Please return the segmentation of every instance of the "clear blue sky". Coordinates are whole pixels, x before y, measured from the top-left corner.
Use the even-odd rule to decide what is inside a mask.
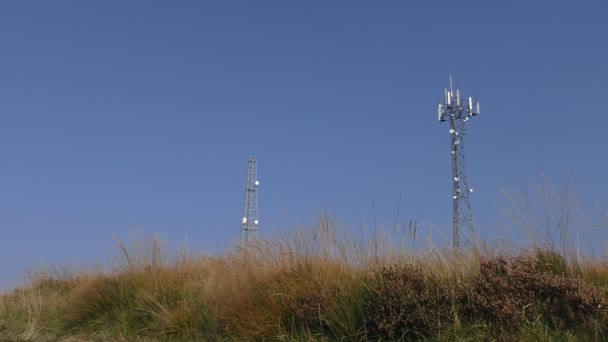
[[[605,205],[608,201],[606,144],[608,88],[607,1],[164,1],[2,1],[0,9],[0,288],[11,286],[20,275],[44,265],[84,265],[108,259],[116,250],[116,238],[127,238],[130,231],[157,233],[171,244],[216,251],[224,248],[239,235],[248,157],[257,156],[260,182],[259,203],[262,234],[288,229],[291,225],[311,222],[324,207],[350,225],[370,225],[374,205],[379,224],[390,225],[401,196],[401,218],[433,223],[439,230],[450,231],[451,183],[448,126],[436,122],[436,109],[451,73],[463,95],[479,95],[483,115],[469,124],[477,138],[467,140],[468,177],[474,188],[473,205],[482,233],[491,238],[494,227],[504,221],[499,187],[525,189],[543,172],[557,183],[570,175],[576,179],[586,203]]]

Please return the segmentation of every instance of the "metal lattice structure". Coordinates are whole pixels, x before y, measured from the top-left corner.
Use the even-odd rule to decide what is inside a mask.
[[[245,193],[245,202],[244,213],[242,218],[241,233],[241,241],[244,243],[248,243],[257,238],[259,221],[258,220],[258,208],[257,191],[259,187],[259,182],[257,179],[257,162],[255,158],[250,158],[248,164],[247,186]]]
[[[450,127],[449,131],[451,144],[453,187],[453,247],[457,249],[463,245],[468,246],[470,244],[475,232],[475,224],[469,196],[474,190],[469,187],[466,176],[465,167],[465,161],[464,138],[467,134],[466,123],[473,117],[479,115],[479,101],[468,96],[468,101],[463,105],[461,99],[459,90],[454,94],[452,87],[452,82],[450,76],[450,89],[445,88],[445,97],[444,102],[439,104],[438,111],[438,118],[439,122],[449,121]]]

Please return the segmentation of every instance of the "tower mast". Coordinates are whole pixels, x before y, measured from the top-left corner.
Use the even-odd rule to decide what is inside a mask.
[[[469,196],[474,191],[469,186],[466,176],[465,163],[464,136],[467,135],[466,124],[471,118],[479,115],[479,101],[469,97],[467,103],[463,105],[461,100],[459,88],[454,95],[452,84],[452,80],[450,75],[450,89],[445,89],[445,97],[443,102],[439,104],[438,111],[438,118],[439,122],[449,121],[450,127],[449,131],[450,135],[452,160],[453,192],[453,248],[458,249],[463,245],[469,245],[476,229]]]
[[[248,243],[257,238],[259,221],[258,220],[258,210],[257,191],[259,186],[259,182],[257,179],[257,160],[253,157],[249,159],[248,166],[247,184],[245,194],[245,200],[244,213],[241,222],[241,241],[244,243]]]

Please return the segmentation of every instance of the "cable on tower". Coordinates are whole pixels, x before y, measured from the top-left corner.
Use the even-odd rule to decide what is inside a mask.
[[[257,191],[260,184],[257,178],[257,162],[255,158],[250,158],[248,162],[248,167],[247,184],[245,194],[245,200],[244,213],[241,222],[241,241],[246,244],[257,238],[259,224],[257,211],[258,211]]]
[[[449,121],[450,127],[449,131],[451,146],[452,171],[453,181],[453,191],[452,195],[453,203],[453,248],[458,249],[462,246],[469,246],[475,232],[475,224],[470,202],[469,195],[473,192],[473,188],[469,187],[466,176],[465,167],[464,137],[467,135],[466,123],[472,118],[480,114],[479,100],[468,97],[463,105],[459,90],[458,88],[454,94],[452,87],[452,80],[450,75],[450,89],[445,89],[443,102],[438,105],[438,118],[439,122]]]

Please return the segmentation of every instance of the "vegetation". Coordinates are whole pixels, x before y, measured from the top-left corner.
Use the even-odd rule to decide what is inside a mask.
[[[113,268],[87,273],[65,273],[50,271],[37,274],[24,286],[0,297],[0,340],[65,341],[344,341],[399,341],[404,340],[461,341],[608,341],[608,268],[596,258],[574,257],[565,244],[531,245],[525,249],[501,246],[472,248],[458,252],[430,247],[409,254],[390,237],[356,238],[325,214],[314,226],[290,232],[281,237],[258,241],[255,245],[237,247],[221,255],[207,256],[184,252],[170,253],[155,239],[136,239],[129,245],[121,244],[122,256]]]

